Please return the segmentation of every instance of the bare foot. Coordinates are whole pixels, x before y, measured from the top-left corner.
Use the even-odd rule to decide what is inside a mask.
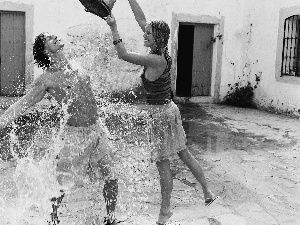
[[[205,192],[204,191],[204,196],[205,200],[214,198],[216,196],[211,192],[213,191],[209,190]]]
[[[166,212],[160,212],[159,217],[157,223],[159,225],[164,225],[167,221],[167,220],[174,214],[170,211]]]

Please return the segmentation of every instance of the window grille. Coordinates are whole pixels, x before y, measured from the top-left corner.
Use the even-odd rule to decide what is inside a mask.
[[[293,15],[286,19],[285,20],[284,27],[283,48],[282,55],[281,76],[291,76],[300,77],[300,15]]]

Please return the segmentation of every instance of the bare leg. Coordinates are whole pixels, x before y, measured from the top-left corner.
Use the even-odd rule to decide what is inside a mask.
[[[160,212],[158,220],[159,225],[160,224],[165,224],[168,219],[172,216],[172,214],[170,210],[171,198],[171,194],[173,187],[173,179],[170,167],[170,161],[167,159],[164,160],[156,162],[157,167],[159,172],[160,178],[161,193],[162,199]]]
[[[194,176],[200,184],[201,184],[205,200],[206,199],[213,198],[214,196],[214,195],[210,189],[209,189],[202,169],[199,163],[192,155],[188,150],[189,149],[184,149],[178,153],[178,155],[182,161],[186,164],[191,171]]]
[[[111,224],[115,224],[112,222],[114,219],[115,214],[114,216],[117,201],[118,191],[118,183],[117,179],[114,179],[111,173],[111,170],[109,160],[106,156],[104,158],[98,161],[97,165],[105,179],[105,182],[103,190],[103,195],[106,205],[106,209],[108,217],[107,220],[111,222]]]
[[[107,213],[108,217],[109,220],[113,220],[117,201],[118,189],[118,183],[117,179],[113,179],[109,180],[105,180],[105,182],[103,190],[103,195],[105,200]]]

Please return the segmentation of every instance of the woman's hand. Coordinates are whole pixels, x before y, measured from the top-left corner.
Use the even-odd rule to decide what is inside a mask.
[[[117,26],[116,25],[116,20],[113,14],[112,14],[110,15],[106,18],[106,20],[107,24],[111,27]]]

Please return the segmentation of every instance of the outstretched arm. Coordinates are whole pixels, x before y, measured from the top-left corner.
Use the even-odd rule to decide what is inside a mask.
[[[41,101],[46,93],[46,87],[42,82],[38,80],[39,81],[35,82],[33,86],[28,93],[24,96],[18,101],[12,105],[1,115],[0,120],[0,129],[1,129],[7,126],[16,119],[20,116],[29,108],[34,105],[38,102]]]
[[[122,41],[118,41],[120,38],[117,27],[116,21],[113,15],[111,13],[111,15],[107,17],[106,21],[110,27],[114,41],[117,41],[115,45],[117,51],[118,57],[119,58],[131,63],[144,66],[156,68],[161,67],[165,67],[166,65],[166,61],[165,63],[164,57],[153,54],[140,54],[132,52],[127,52],[124,45]]]
[[[140,6],[137,2],[136,0],[128,0],[135,17],[136,20],[144,33],[145,31],[145,27],[147,22],[144,14]]]

